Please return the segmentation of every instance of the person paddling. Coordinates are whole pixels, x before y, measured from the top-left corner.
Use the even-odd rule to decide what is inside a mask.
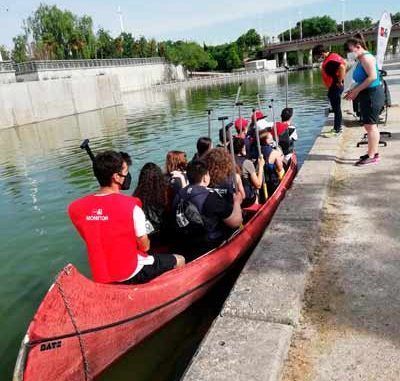
[[[128,170],[132,160],[126,152],[106,151],[95,155],[93,166],[94,173],[101,187],[97,192],[74,201],[68,206],[68,212],[71,220],[86,244],[89,259],[89,263],[94,281],[102,283],[141,283],[146,282],[168,270],[185,265],[184,257],[177,255],[166,255],[149,254],[150,244],[146,229],[146,219],[139,199],[122,194],[120,190],[129,190],[131,182],[131,176]]]
[[[323,60],[321,70],[323,81],[328,90],[328,96],[334,115],[334,128],[327,134],[324,136],[336,136],[342,132],[342,121],[341,98],[344,88],[344,81],[346,73],[346,61],[338,54],[331,52],[322,45],[318,45],[313,48],[313,56],[318,59]]]

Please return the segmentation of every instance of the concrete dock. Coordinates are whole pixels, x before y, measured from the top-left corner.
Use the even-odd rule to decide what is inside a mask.
[[[339,137],[317,139],[292,188],[281,205],[226,301],[222,310],[199,349],[184,377],[184,381],[261,380],[307,381],[358,380],[398,380],[400,372],[400,192],[400,175],[396,169],[400,159],[400,107],[391,107],[388,124],[384,129],[392,132],[392,138],[387,139],[388,146],[380,149],[381,163],[361,169],[354,166],[355,161],[366,151],[366,147],[355,148],[364,132],[352,116],[347,116],[345,132]],[[392,88],[393,103],[400,103],[400,85],[396,74],[387,79]],[[325,128],[330,129],[333,121],[330,117]]]

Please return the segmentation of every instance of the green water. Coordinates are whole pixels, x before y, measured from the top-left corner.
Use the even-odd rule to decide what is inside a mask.
[[[232,114],[232,104],[237,88],[237,83],[197,88],[137,92],[126,95],[124,106],[0,131],[0,256],[2,264],[0,271],[0,324],[1,330],[0,369],[1,381],[10,379],[20,342],[35,311],[58,271],[71,261],[84,273],[89,274],[84,247],[67,218],[65,210],[70,201],[96,189],[89,159],[79,148],[80,141],[89,137],[94,151],[109,148],[127,151],[134,157],[132,175],[136,179],[140,168],[146,161],[154,161],[162,166],[167,149],[186,150],[190,158],[193,153],[196,138],[207,133],[207,108],[217,110],[213,117]],[[137,349],[126,356],[102,376],[102,380],[167,380],[178,379],[193,352],[215,316],[236,275],[234,273],[226,282]],[[300,161],[304,158],[324,123],[324,113],[327,103],[318,72],[290,73],[289,105],[295,108],[295,118],[300,140],[297,145]],[[277,112],[284,106],[284,76],[270,76],[244,81],[242,88],[243,114],[248,115],[256,103],[257,91],[265,99],[274,98]],[[213,122],[213,137],[217,135],[218,122]]]

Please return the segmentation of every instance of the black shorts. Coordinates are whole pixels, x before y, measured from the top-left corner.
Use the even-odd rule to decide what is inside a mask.
[[[122,283],[131,284],[145,283],[167,271],[171,270],[176,267],[177,261],[174,255],[168,254],[151,254],[154,258],[154,263],[151,265],[146,265],[133,277]]]
[[[360,92],[359,95],[360,108],[361,120],[364,124],[377,124],[379,120],[379,116],[383,108],[385,103],[385,99],[384,90],[382,85],[371,88],[368,88]]]

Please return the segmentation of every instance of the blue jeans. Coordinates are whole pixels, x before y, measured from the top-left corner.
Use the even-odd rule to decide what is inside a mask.
[[[328,93],[328,97],[330,101],[331,107],[333,111],[334,115],[334,128],[337,133],[341,130],[342,120],[341,100],[341,96],[343,92],[343,87],[335,84],[334,84],[329,88]]]

